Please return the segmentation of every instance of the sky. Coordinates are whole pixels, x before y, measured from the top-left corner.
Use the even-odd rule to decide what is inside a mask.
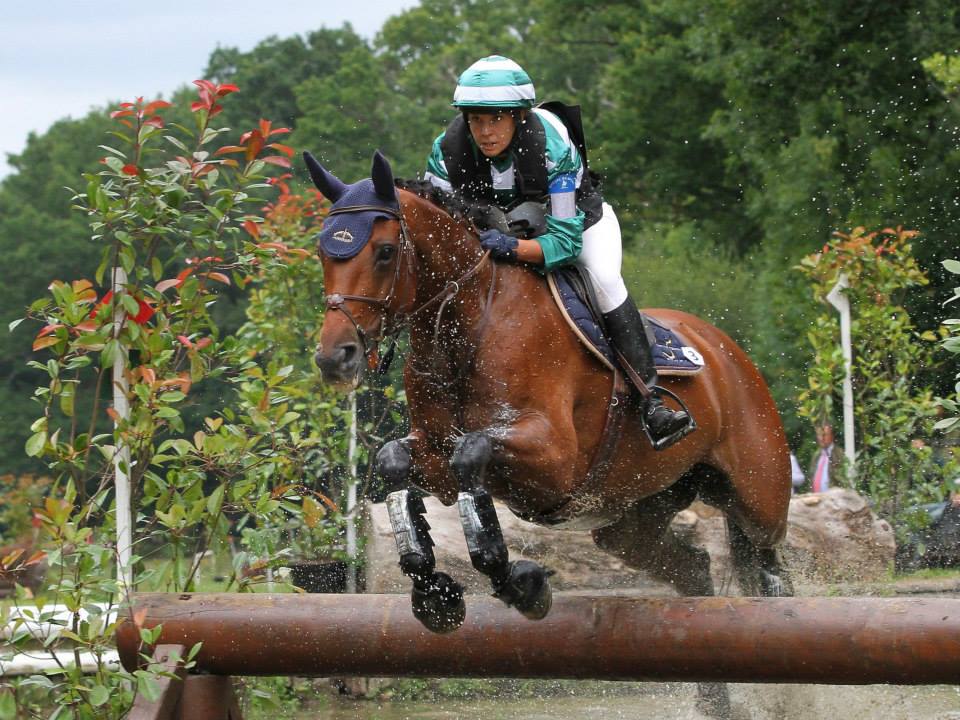
[[[0,25],[0,179],[10,172],[6,155],[24,150],[29,132],[44,133],[57,119],[83,117],[92,109],[141,96],[150,99],[169,96],[176,89],[202,76],[211,52],[218,46],[249,50],[270,35],[286,37],[349,22],[358,33],[371,39],[387,18],[417,4],[417,0],[363,0],[351,2],[324,0],[160,0],[152,3],[124,0],[1,0]]]

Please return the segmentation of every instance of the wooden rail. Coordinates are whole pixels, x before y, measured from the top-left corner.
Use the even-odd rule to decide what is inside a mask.
[[[430,633],[412,616],[407,595],[141,594],[134,599],[135,610],[144,612],[145,627],[162,626],[161,643],[189,647],[202,642],[196,669],[213,675],[243,675],[580,678],[584,679],[859,684],[954,684],[960,680],[960,600],[936,598],[647,598],[558,594],[548,617],[533,623],[491,597],[467,597],[467,619],[459,630],[443,636]],[[139,630],[126,619],[118,629],[118,647],[124,666],[131,670],[141,663]]]

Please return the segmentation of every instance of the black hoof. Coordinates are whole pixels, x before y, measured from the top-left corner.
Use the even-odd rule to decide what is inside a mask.
[[[412,610],[415,617],[431,632],[442,634],[455,630],[461,626],[465,617],[465,606],[462,586],[445,573],[439,572],[434,574],[428,584],[421,589],[415,585],[412,591]]]
[[[547,571],[536,563],[525,559],[509,563],[509,572],[505,580],[497,586],[494,596],[520,611],[527,619],[536,620],[544,618],[548,613],[552,605],[552,594]]]

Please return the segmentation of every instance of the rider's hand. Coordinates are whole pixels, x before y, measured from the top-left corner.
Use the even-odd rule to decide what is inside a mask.
[[[517,257],[518,239],[505,234],[498,230],[494,229],[489,229],[480,233],[480,241],[481,247],[485,250],[489,250],[494,258],[500,260],[516,261]]]

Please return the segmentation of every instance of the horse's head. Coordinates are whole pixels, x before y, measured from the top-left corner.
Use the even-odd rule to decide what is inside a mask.
[[[326,305],[323,327],[315,359],[325,382],[345,388],[357,387],[366,366],[375,363],[378,342],[389,329],[390,322],[412,303],[415,291],[411,278],[413,249],[409,245],[390,166],[381,153],[375,152],[373,159],[371,178],[347,186],[322,166],[309,152],[303,155],[314,184],[333,204],[319,236],[318,251],[323,265]]]

